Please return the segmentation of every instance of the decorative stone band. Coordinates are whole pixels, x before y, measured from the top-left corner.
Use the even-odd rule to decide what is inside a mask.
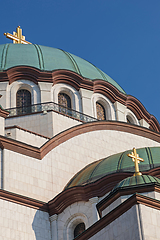
[[[0,199],[2,199],[8,201],[28,207],[47,212],[49,213],[51,222],[56,220],[57,219],[57,215],[59,214],[66,208],[70,205],[75,202],[82,201],[88,201],[89,199],[87,194],[88,193],[84,191],[83,187],[74,187],[76,188],[69,189],[61,193],[52,200],[48,202],[44,202],[24,196],[4,190],[0,189]],[[135,190],[133,190],[128,191],[123,191],[116,194],[106,201],[102,201],[96,205],[100,214],[102,210],[114,201],[120,196],[130,194],[134,194]],[[148,192],[153,191],[160,192],[160,186],[153,185],[149,187],[148,186],[141,188],[142,187],[136,188],[136,193]],[[145,200],[143,204],[154,207],[155,208],[160,209],[160,201],[153,199],[148,198],[140,195],[137,195],[144,199],[149,199],[149,201]],[[98,195],[96,193],[97,191],[96,190],[94,195]],[[99,180],[97,183],[98,187],[99,185]],[[123,203],[119,205],[119,206],[123,206]],[[153,206],[151,204],[153,201]],[[78,190],[81,189],[81,192]],[[123,214],[123,210],[122,213],[120,214]]]
[[[47,203],[24,196],[10,192],[9,192],[5,190],[0,189],[0,199],[1,199],[12,202],[28,207],[36,209],[43,211],[48,212],[48,207]]]
[[[59,134],[52,138],[48,141],[41,147],[40,148],[34,147],[18,141],[2,136],[0,136],[0,148],[9,150],[38,159],[43,159],[44,156],[53,149],[62,143],[72,138],[81,134],[93,131],[102,130],[113,130],[131,133],[132,134],[144,137],[155,141],[160,143],[160,133],[156,132],[153,131],[146,128],[135,125],[128,124],[123,122],[109,121],[99,121],[97,122],[92,122],[81,125],[76,126],[69,129]]]
[[[58,70],[50,72],[41,71],[32,67],[22,66],[18,66],[7,70],[0,73],[0,82],[9,81],[9,85],[10,84],[17,80],[24,79],[32,81],[37,84],[40,82],[50,82],[54,85],[58,83],[65,83],[70,85],[74,87],[78,92],[80,88],[88,89],[96,93],[100,93],[105,96],[113,103],[117,101],[123,104],[135,114],[138,120],[143,119],[150,125],[150,129],[160,132],[160,126],[156,118],[152,115],[150,115],[143,105],[137,99],[132,96],[126,95],[121,92],[114,86],[108,82],[103,80],[95,80],[91,81],[85,78],[74,72],[67,70]]]
[[[2,108],[0,104],[0,117],[6,118],[9,114],[9,112],[3,109]]]
[[[160,201],[135,193],[134,195],[133,195],[117,207],[102,218],[97,222],[90,227],[81,234],[74,239],[77,240],[86,240],[90,238],[96,234],[98,232],[108,225],[116,219],[126,212],[133,206],[137,204],[142,204],[147,206],[153,208],[160,210]]]

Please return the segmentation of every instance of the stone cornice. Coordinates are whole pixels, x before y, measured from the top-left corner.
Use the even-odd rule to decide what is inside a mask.
[[[81,124],[71,128],[65,131],[60,133],[49,140],[43,145],[40,148],[31,146],[27,144],[2,136],[0,136],[0,144],[1,148],[6,149],[26,155],[34,158],[41,159],[48,153],[53,149],[62,143],[74,137],[84,133],[102,130],[115,130],[117,131],[130,133],[135,135],[144,137],[155,141],[159,143],[160,143],[160,133],[152,131],[152,130],[142,127],[122,122],[110,121],[95,121],[97,122],[93,122]]]
[[[14,193],[4,190],[0,189],[0,199],[1,199],[12,202],[28,207],[33,208],[39,210],[48,212],[48,207],[47,203],[34,199],[24,196]]]
[[[0,117],[6,118],[9,114],[9,112],[5,110],[0,106]]]
[[[32,81],[36,84],[39,82],[49,82],[54,84],[61,83],[65,83],[70,85],[74,87],[78,92],[80,88],[88,89],[96,93],[100,93],[105,96],[113,103],[117,101],[125,105],[132,111],[133,111],[136,116],[139,120],[143,119],[149,124],[151,129],[160,132],[160,126],[157,120],[153,115],[149,114],[145,108],[136,98],[132,96],[128,96],[119,91],[115,86],[106,81],[97,79],[91,80],[85,78],[74,72],[67,70],[56,70],[51,72],[47,71],[41,71],[35,68],[26,66],[16,66],[0,73],[0,82],[8,81],[10,84],[17,80],[24,79]]]
[[[49,207],[49,211],[51,215],[61,213],[65,208],[74,203],[80,201],[87,201],[92,198],[97,197],[101,197],[112,190],[115,186],[118,183],[122,180],[128,177],[133,175],[133,173],[115,173],[106,176],[100,179],[95,182],[82,186],[78,186],[70,188],[62,192],[53,199],[53,200],[49,201],[48,205]],[[149,187],[139,187],[131,189],[126,189],[128,190],[121,191],[121,194],[127,195],[128,194],[133,194],[135,191],[140,193],[150,191],[148,190],[160,192],[160,187],[154,185],[154,184]],[[143,173],[143,174],[148,175],[159,177],[160,175],[160,167],[158,168],[152,169]],[[109,204],[115,200],[120,196],[116,191],[116,195],[115,192],[109,199]],[[108,197],[106,197],[107,201],[106,199],[107,205],[108,203]],[[106,201],[102,200],[102,204],[101,204],[103,207],[103,201]]]

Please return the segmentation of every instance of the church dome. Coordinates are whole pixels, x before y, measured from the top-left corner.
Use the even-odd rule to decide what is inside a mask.
[[[110,83],[116,87],[120,91],[125,94],[124,90],[111,78],[106,74],[102,71],[89,62],[81,58],[60,49],[43,46],[35,44],[4,44],[0,46],[0,70],[1,72],[13,67],[18,66],[28,66],[36,68],[42,71],[51,71],[63,69],[68,70],[75,72],[84,77],[91,80],[97,79],[101,79],[106,81]]]
[[[139,176],[133,176],[126,178],[118,183],[113,189],[112,192],[118,190],[118,189],[122,189],[138,187],[146,185],[149,185],[156,184],[160,185],[160,179],[156,177],[148,175],[141,175]]]
[[[123,172],[134,173],[135,171],[134,162],[127,155],[129,152],[130,154],[132,150],[127,150],[129,151],[122,152],[94,162],[93,163],[88,165],[76,174],[69,182],[66,186],[65,189],[76,186],[79,186],[89,184],[94,182],[106,176],[111,174]],[[136,149],[136,150],[140,157],[144,159],[144,162],[139,163],[139,169],[141,172],[149,170],[160,166],[160,147],[146,147],[148,148],[144,148]]]

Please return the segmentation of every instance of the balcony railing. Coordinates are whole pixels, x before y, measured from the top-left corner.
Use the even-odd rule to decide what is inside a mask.
[[[48,102],[44,103],[36,104],[25,107],[19,107],[7,109],[6,110],[10,112],[9,117],[14,116],[24,115],[34,113],[42,112],[46,112],[50,110],[67,115],[67,116],[72,117],[78,120],[85,122],[89,122],[98,121],[97,119],[82,113],[69,108],[63,106],[53,102]]]

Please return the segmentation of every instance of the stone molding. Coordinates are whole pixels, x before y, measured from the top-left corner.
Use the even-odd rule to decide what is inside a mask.
[[[9,116],[9,111],[7,111],[3,109],[2,108],[0,105],[0,117],[7,118],[8,114]]]
[[[57,214],[63,212],[65,208],[74,203],[80,201],[89,201],[89,199],[93,198],[96,196],[101,197],[103,196],[114,188],[116,184],[120,182],[121,180],[133,175],[133,173],[115,173],[102,178],[93,183],[82,186],[73,187],[66,190],[57,195],[55,198],[48,202],[49,211],[50,215]],[[152,186],[139,187],[129,190],[122,191],[121,194],[125,195],[129,194],[133,194],[135,191],[140,193],[143,192],[153,191],[160,192],[160,187],[153,184]],[[143,174],[158,177],[160,177],[160,167],[146,172],[143,172]],[[109,200],[109,204],[110,204],[119,197],[119,193],[112,198],[108,200],[107,198],[107,204]],[[96,205],[100,206],[101,202],[103,203],[103,199],[102,201]]]
[[[97,122],[92,122],[78,125],[58,134],[49,140],[43,145],[40,148],[31,146],[13,139],[2,136],[0,136],[0,148],[9,150],[38,159],[43,159],[43,157],[53,149],[62,143],[72,138],[81,134],[93,131],[102,130],[113,130],[131,133],[132,134],[144,137],[155,141],[159,143],[160,143],[160,133],[151,130],[140,126],[135,125],[122,122],[110,121],[95,121]]]
[[[12,202],[18,204],[28,207],[43,211],[48,212],[48,208],[47,203],[34,199],[24,196],[14,193],[4,190],[0,189],[0,199],[1,199]]]
[[[41,71],[35,68],[26,66],[16,66],[0,73],[0,81],[2,82],[9,81],[9,85],[15,81],[22,79],[33,81],[36,85],[39,82],[49,82],[54,84],[61,83],[65,83],[70,85],[76,89],[78,92],[80,88],[89,90],[95,93],[99,93],[105,96],[113,103],[117,101],[124,105],[134,113],[138,120],[143,119],[149,124],[151,129],[160,132],[160,126],[156,118],[148,112],[139,100],[132,96],[126,95],[121,92],[114,86],[107,81],[101,80],[96,79],[91,81],[85,78],[74,72],[67,70],[57,70],[50,72]]]

